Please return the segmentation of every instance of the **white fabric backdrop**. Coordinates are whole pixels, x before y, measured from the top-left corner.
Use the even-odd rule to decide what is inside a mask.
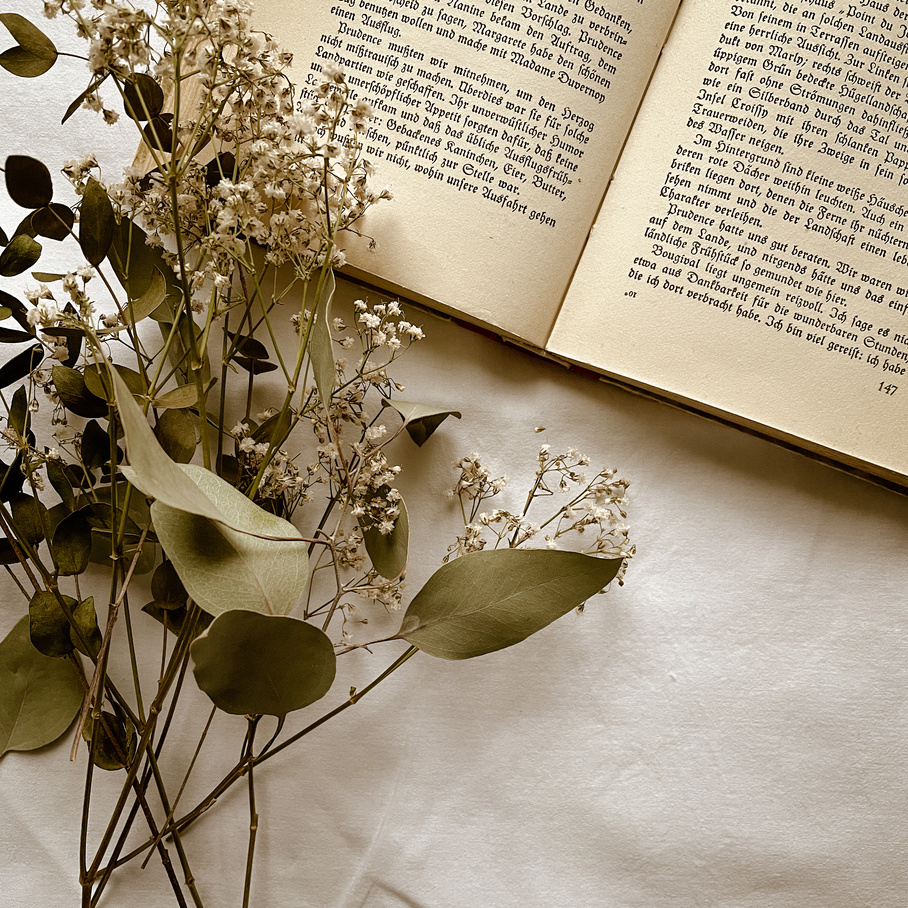
[[[420,654],[352,709],[261,769],[257,777],[261,824],[252,905],[309,908],[550,908],[855,908],[896,908],[908,902],[908,673],[905,553],[908,549],[908,500],[734,430],[600,384],[426,314],[420,317],[428,336],[401,364],[410,398],[463,409],[463,421],[449,420],[420,452],[401,441],[402,487],[410,507],[413,545],[412,592],[435,568],[457,528],[454,511],[438,492],[453,481],[452,460],[474,449],[518,483],[531,473],[539,441],[578,448],[631,478],[630,521],[638,551],[623,587],[591,602],[583,616],[570,615],[519,647],[465,663],[446,663]],[[76,847],[84,765],[68,763],[69,738],[37,754],[8,754],[0,763],[0,905],[78,904]],[[51,75],[27,83],[0,72],[2,154],[31,153],[56,170],[63,160],[97,147],[94,118],[83,112],[61,131],[58,117],[86,81],[78,62],[63,60]],[[240,904],[248,819],[245,791],[240,785],[185,837],[206,906]],[[104,904],[164,908],[173,902],[158,862],[128,871]],[[243,720],[218,717],[193,789],[197,796],[237,759]],[[349,683],[363,684],[392,660],[393,652],[361,655],[323,707],[340,702]],[[0,635],[16,622],[25,605],[10,592],[0,613]],[[106,134],[105,168],[133,144],[114,130]],[[21,215],[1,194],[0,222],[9,232]],[[38,18],[38,4],[15,0],[5,7]],[[906,424],[879,430],[906,433]]]

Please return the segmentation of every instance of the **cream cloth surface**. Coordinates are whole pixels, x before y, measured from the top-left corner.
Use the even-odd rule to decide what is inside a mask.
[[[853,908],[901,908],[908,892],[908,629],[905,556],[908,546],[908,500],[743,433],[608,386],[412,309],[428,336],[400,363],[406,398],[463,410],[418,451],[403,438],[395,449],[411,517],[410,594],[435,570],[458,528],[455,510],[440,492],[454,481],[453,460],[478,451],[517,493],[534,470],[537,445],[574,446],[631,479],[629,521],[638,550],[623,588],[616,588],[516,648],[459,664],[419,655],[353,708],[262,768],[256,779],[261,818],[252,905],[300,908]],[[0,905],[78,904],[78,832],[85,764],[68,762],[69,736],[38,754],[9,754],[0,761]],[[59,116],[86,79],[71,60],[46,77],[26,83],[0,72],[2,154],[31,153],[57,171],[64,160],[97,148],[98,121],[85,112],[61,129]],[[246,790],[238,785],[184,839],[205,905],[220,907],[240,902],[248,829]],[[243,720],[218,716],[185,800],[200,797],[240,755]],[[157,859],[145,870],[127,869],[102,904],[164,908],[174,903]],[[363,685],[389,663],[397,651],[377,646],[375,655],[356,654],[326,700],[287,722],[295,730],[343,700],[349,684]],[[194,691],[201,719],[172,732],[170,783],[176,788],[208,709]],[[106,133],[101,158],[108,179],[133,146],[127,127]],[[25,612],[16,590],[6,587],[0,634]],[[1,194],[0,223],[9,233],[23,213]],[[12,8],[38,20],[39,7],[17,0]],[[906,421],[878,429],[908,435]]]

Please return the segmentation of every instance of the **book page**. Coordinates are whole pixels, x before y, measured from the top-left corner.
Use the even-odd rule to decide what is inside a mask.
[[[908,8],[885,0],[689,0],[682,7],[548,346],[557,354],[788,439],[798,438],[815,451],[838,451],[845,462],[870,465],[879,475],[908,473],[908,435],[893,428],[904,424],[908,397]]]
[[[301,86],[329,60],[342,64],[358,96],[371,101],[378,114],[367,134],[368,156],[396,195],[393,202],[378,205],[362,224],[363,231],[377,238],[377,248],[370,252],[367,241],[345,240],[353,273],[540,346],[547,337],[618,154],[677,7],[678,0],[471,0],[349,0],[298,2],[258,0],[255,24],[274,34],[295,56],[294,78]]]

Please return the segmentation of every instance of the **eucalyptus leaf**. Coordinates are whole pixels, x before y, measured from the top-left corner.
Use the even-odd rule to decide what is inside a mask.
[[[45,538],[45,528],[47,524],[47,509],[40,500],[30,495],[21,493],[11,497],[9,503],[12,511],[13,523],[20,537],[34,547],[40,544]]]
[[[0,459],[0,501],[8,501],[20,492],[24,483],[25,477],[21,469],[22,463],[22,455],[18,452],[11,465],[8,465]]]
[[[234,343],[235,347],[239,354],[248,359],[260,359],[265,360],[269,358],[269,353],[266,347],[259,341],[253,337],[239,334],[228,330],[227,334]]]
[[[67,510],[71,511],[75,502],[75,497],[72,490],[72,486],[65,471],[64,466],[59,460],[54,460],[48,459],[45,465],[48,477],[51,485],[61,498],[62,503],[66,506]]]
[[[39,366],[43,359],[45,351],[41,344],[34,344],[33,346],[21,352],[0,367],[0,388],[4,388],[23,378]]]
[[[148,120],[160,114],[164,103],[164,93],[162,87],[149,75],[142,73],[130,75],[123,83],[124,107],[127,115],[136,120],[143,121]]]
[[[198,405],[198,387],[193,384],[185,384],[162,394],[154,398],[151,403],[152,407],[163,409],[184,409]]]
[[[177,463],[188,463],[193,457],[197,445],[197,441],[194,418],[184,410],[167,409],[159,415],[153,431],[156,438],[169,458]]]
[[[152,505],[151,512],[157,536],[189,594],[207,612],[215,616],[232,609],[244,609],[274,615],[286,615],[296,606],[305,589],[308,577],[308,550],[295,527],[285,520],[267,512],[215,474],[197,465],[185,464],[178,468],[216,508],[219,516],[214,519],[174,507],[159,499]]]
[[[34,334],[34,328],[28,323],[28,315],[29,309],[19,300],[4,291],[0,290],[0,303],[5,309],[9,309],[14,320],[27,332]]]
[[[46,656],[55,657],[65,656],[73,651],[74,646],[70,636],[70,624],[56,597],[50,591],[40,590],[34,593],[29,603],[29,629],[30,639],[34,647]],[[72,614],[78,602],[71,597],[61,596]]]
[[[52,379],[58,395],[65,408],[75,414],[87,418],[105,417],[108,413],[108,406],[106,401],[89,391],[83,374],[77,370],[56,363],[52,369]]]
[[[329,325],[329,310],[335,290],[334,272],[329,270],[322,286],[322,291],[315,303],[308,351],[312,365],[317,389],[324,408],[329,409],[336,376],[334,350]]]
[[[622,560],[600,558],[577,553],[552,550],[503,549],[470,553],[443,566],[434,573],[412,601],[402,621],[401,637],[431,655],[448,659],[472,658],[516,644],[578,606],[605,587],[617,574]]]
[[[224,179],[233,180],[235,175],[236,163],[236,157],[230,152],[222,152],[209,162],[206,167],[205,176],[206,185],[210,188],[214,188]]]
[[[22,273],[30,268],[39,260],[43,247],[30,236],[25,233],[20,233],[13,238],[0,255],[0,276],[11,277]]]
[[[90,177],[83,192],[80,214],[79,243],[86,260],[93,266],[98,266],[107,255],[112,243],[116,224],[112,206],[106,191],[96,179]]]
[[[61,203],[52,202],[48,205],[38,209],[32,214],[32,225],[38,235],[58,241],[64,240],[70,236],[75,220],[75,216],[72,210],[68,206]]]
[[[61,125],[65,123],[82,105],[89,95],[93,94],[107,78],[110,72],[106,71],[101,75],[97,76],[93,79],[82,93],[73,100],[67,108],[61,120]]]
[[[93,763],[103,770],[116,771],[125,768],[131,761],[135,753],[136,733],[132,722],[126,717],[103,710],[98,720],[90,717],[83,727],[82,735],[85,740],[90,742],[90,752]]]
[[[109,435],[96,420],[90,420],[83,428],[80,451],[82,463],[89,470],[98,469],[111,460],[111,447]]]
[[[85,515],[78,510],[63,519],[54,530],[51,543],[52,554],[59,573],[66,576],[81,574],[87,569],[92,551],[92,528]]]
[[[82,703],[82,693],[75,667],[69,661],[46,657],[36,650],[29,639],[29,618],[23,617],[0,644],[0,756],[10,751],[28,751],[50,744],[62,735],[71,724]]]
[[[173,113],[157,114],[148,121],[142,131],[148,146],[161,151],[170,152],[173,145],[173,134],[172,129]]]
[[[8,421],[10,428],[14,429],[20,438],[24,438],[29,429],[30,421],[29,402],[25,386],[21,385],[14,394],[10,406],[9,417]]]
[[[382,534],[374,527],[363,530],[364,544],[373,566],[380,575],[388,579],[396,579],[405,572],[408,558],[409,528],[408,514],[403,498],[398,501],[400,511],[390,534]]]
[[[151,582],[151,591],[155,604],[165,609],[172,609],[187,605],[188,594],[172,562],[168,561],[162,561],[153,574]]]
[[[237,356],[231,361],[248,372],[255,374],[262,374],[275,371],[279,368],[276,364],[260,359],[254,359],[243,356]]]
[[[114,402],[113,388],[108,378],[108,367],[91,364],[85,367],[84,376],[87,389],[96,396]],[[120,364],[112,364],[115,370],[133,396],[143,396],[148,392],[144,377],[135,370]]]
[[[85,655],[95,659],[99,653],[102,642],[102,637],[97,618],[93,597],[89,597],[78,603],[73,610],[73,616],[75,628],[70,627],[70,638],[74,647]],[[88,646],[82,644],[83,639]]]
[[[219,522],[223,517],[219,510],[192,479],[175,463],[167,455],[155,437],[154,433],[145,416],[133,398],[123,379],[116,370],[111,369],[119,415],[123,425],[130,465],[122,470],[127,479],[148,497],[156,499],[158,503]]]
[[[168,294],[167,285],[164,276],[156,266],[152,271],[149,285],[137,299],[130,301],[124,313],[128,324],[137,324],[150,315],[164,302]]]
[[[41,208],[51,203],[53,193],[52,177],[49,170],[42,162],[32,157],[21,155],[9,155],[5,163],[5,175],[6,187],[11,199],[19,206],[31,209]]]
[[[272,715],[280,717],[318,701],[329,691],[335,678],[336,659],[332,642],[321,630],[303,621],[291,617],[262,615],[254,612],[238,610],[219,615],[205,633],[194,641],[190,650],[194,665],[193,670],[199,688],[208,695],[216,706],[227,713],[242,715]]]
[[[446,418],[450,416],[461,419],[461,412],[452,410],[436,408],[417,403],[408,402],[397,400],[383,399],[382,404],[395,410],[401,415],[405,426],[412,439],[418,446],[422,446]]]
[[[35,336],[27,332],[15,329],[5,328],[0,328],[0,343],[19,343],[27,341],[33,341]]]
[[[1,13],[0,20],[17,43],[18,47],[10,49],[0,55],[0,65],[15,75],[23,77],[35,77],[41,75],[52,67],[56,61],[58,54],[53,42],[25,17],[15,13]]]

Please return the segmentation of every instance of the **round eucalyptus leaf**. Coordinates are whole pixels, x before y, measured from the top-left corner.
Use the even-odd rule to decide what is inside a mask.
[[[70,624],[56,597],[51,592],[42,590],[34,593],[29,603],[29,629],[30,639],[34,647],[46,656],[55,657],[64,656],[72,652],[74,646],[70,636]],[[69,596],[61,596],[71,613],[75,608],[78,602]]]
[[[32,224],[37,234],[50,239],[61,241],[69,237],[75,221],[74,213],[69,207],[61,203],[50,202],[52,203],[35,211],[32,216]]]
[[[149,75],[142,73],[137,73],[129,76],[124,82],[123,88],[124,98],[124,105],[126,113],[135,120],[143,121],[148,120],[160,114],[164,103],[164,93],[162,87]]]
[[[112,243],[116,224],[112,206],[106,191],[96,179],[90,177],[83,192],[80,214],[79,243],[86,260],[93,266],[98,266],[107,255]]]
[[[194,664],[193,670],[199,688],[208,695],[217,707],[231,714],[284,716],[290,712],[307,706],[323,697],[331,687],[335,677],[336,659],[332,642],[321,630],[301,620],[285,616],[263,615],[255,612],[236,610],[218,616],[205,633],[193,642],[190,650]]]
[[[0,66],[17,76],[30,78],[40,76],[51,68],[56,61],[58,54],[53,42],[39,29],[23,16],[15,13],[1,13],[0,19],[17,43],[16,47],[9,49],[0,55]]]
[[[127,718],[104,710],[98,720],[90,718],[83,727],[82,736],[90,745],[91,758],[95,765],[104,770],[115,771],[125,768],[135,755],[136,733],[132,722]]]
[[[188,463],[193,457],[197,444],[195,424],[193,417],[184,410],[169,409],[159,414],[154,430],[154,435],[167,455],[176,463]]]
[[[149,146],[160,151],[170,152],[173,145],[173,135],[171,127],[173,114],[159,114],[151,118],[146,124],[142,131]]]
[[[61,736],[71,724],[82,702],[82,693],[76,669],[69,661],[45,656],[35,649],[29,638],[29,617],[21,619],[0,644],[0,756],[10,751],[29,751],[51,743]]]
[[[53,533],[51,547],[53,557],[59,573],[64,576],[79,575],[87,569],[92,551],[92,529],[85,515],[80,511],[75,511],[60,521]]]
[[[47,523],[47,510],[41,501],[30,495],[21,493],[12,497],[9,502],[12,511],[13,523],[21,537],[25,539],[31,546],[37,546],[45,537],[45,527]]]
[[[185,606],[188,598],[188,594],[171,561],[163,561],[156,569],[152,577],[151,589],[155,604],[162,608],[169,609]]]
[[[102,643],[102,637],[97,618],[93,597],[89,597],[77,604],[73,611],[75,627],[70,626],[70,638],[74,647],[85,655],[96,659]]]
[[[29,235],[25,233],[20,233],[11,240],[0,255],[0,276],[9,277],[18,275],[29,269],[39,260],[43,247]]]
[[[605,587],[617,574],[622,559],[605,559],[572,552],[552,550],[503,549],[470,553],[444,565],[434,573],[410,603],[403,620],[400,636],[431,655],[448,659],[472,658],[518,643],[578,606]]]
[[[20,155],[9,155],[5,163],[5,177],[7,190],[11,198],[16,204],[29,209],[41,208],[50,204],[53,194],[53,189],[50,171],[42,162],[28,156]]]
[[[77,370],[56,363],[52,369],[52,379],[58,395],[65,408],[75,414],[89,419],[108,416],[108,406],[105,400],[91,392],[88,388],[83,374]]]
[[[206,184],[209,188],[213,188],[219,184],[222,179],[233,180],[236,166],[236,157],[230,152],[222,152],[209,162],[206,167],[205,178]]]

